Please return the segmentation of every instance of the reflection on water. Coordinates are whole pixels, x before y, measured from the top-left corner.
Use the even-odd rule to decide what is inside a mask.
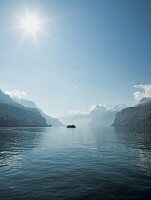
[[[22,160],[22,153],[24,150],[27,151],[35,147],[39,141],[39,140],[41,136],[41,132],[43,132],[46,130],[43,128],[0,128],[0,166],[6,166],[12,168],[18,165],[18,166],[21,164]]]
[[[118,139],[128,144],[128,145],[132,145],[135,149],[135,147],[140,148],[151,149],[151,127],[134,127],[122,126],[124,127],[120,126],[122,127],[114,127],[116,133],[117,133],[116,135]]]
[[[64,128],[0,128],[0,199],[3,200],[37,199],[68,200],[78,199],[82,200],[89,199],[95,200],[122,199],[147,199],[151,193],[151,131],[148,129],[140,129],[124,127],[113,128],[111,127],[96,127],[68,129]]]
[[[140,128],[134,127],[115,127],[115,130],[117,138],[120,142],[125,144],[138,151],[138,156],[139,160],[138,165],[144,170],[149,172],[150,174],[151,166],[151,128],[149,127],[138,127]]]

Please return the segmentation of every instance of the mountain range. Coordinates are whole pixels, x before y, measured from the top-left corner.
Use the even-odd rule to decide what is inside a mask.
[[[62,117],[62,121],[65,122],[69,121],[72,123],[78,124],[80,127],[80,125],[84,125],[89,126],[87,125],[94,126],[104,126],[108,125],[119,126],[131,126],[136,127],[147,126],[151,126],[151,98],[142,98],[135,106],[131,107],[127,107],[127,106],[122,104],[120,105],[113,106],[101,105],[97,105],[93,106],[93,108],[87,111],[83,112],[76,112],[72,114],[71,113]]]
[[[62,117],[61,119],[64,123],[68,123],[68,122],[76,124],[79,126],[101,126],[110,125],[113,123],[114,119],[116,113],[123,109],[127,107],[127,106],[122,104],[114,106],[103,105],[97,104],[99,105],[92,106],[94,107],[84,112],[79,112],[71,113]]]
[[[64,126],[63,123],[56,118],[51,117],[47,115],[47,114],[43,112],[41,108],[37,107],[37,105],[32,101],[20,98],[13,98],[13,100],[17,103],[21,104],[22,106],[30,108],[34,108],[38,110],[41,114],[43,118],[44,117],[46,119],[46,123],[49,125],[54,126],[52,127],[57,127]]]
[[[79,111],[65,115],[60,119],[66,124],[70,124],[74,123],[78,126],[82,125],[83,126],[104,126],[108,125],[121,126],[151,126],[151,98],[142,98],[138,104],[132,107],[128,107],[124,104],[113,106],[101,105],[99,104],[92,107],[92,108],[82,112]],[[32,101],[20,98],[12,98],[6,94],[0,89],[0,127],[4,126],[13,127],[40,127],[53,126],[55,127],[64,126],[62,122],[55,118],[49,116],[45,113]]]
[[[47,115],[39,108],[38,108],[34,102],[23,99],[12,98],[1,90],[0,91],[0,126],[16,127],[20,126],[21,127],[44,127],[49,125],[50,126],[63,126],[63,125],[58,119],[54,118],[51,117]]]

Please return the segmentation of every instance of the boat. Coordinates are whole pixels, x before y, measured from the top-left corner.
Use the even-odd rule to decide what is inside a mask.
[[[71,122],[71,124],[67,125],[66,128],[76,128],[76,126],[72,123],[74,122]],[[72,121],[73,121],[73,111],[71,117],[72,115]]]
[[[66,128],[76,128],[76,126],[72,124],[73,125],[67,125]]]

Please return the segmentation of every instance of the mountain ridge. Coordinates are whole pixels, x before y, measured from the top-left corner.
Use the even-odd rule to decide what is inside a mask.
[[[111,106],[105,105],[97,104],[90,109],[84,112],[78,112],[64,116],[61,119],[66,123],[68,122],[77,124],[80,126],[84,126],[82,125],[88,126],[92,125],[90,126],[110,125],[113,123],[114,119],[114,117],[116,113],[117,112],[123,108],[128,107],[124,104],[120,104],[115,106]]]
[[[31,127],[32,125],[33,127],[37,126],[37,127],[41,126],[43,127],[55,125],[56,126],[63,126],[63,125],[58,119],[54,118],[51,117],[45,114],[41,109],[37,107],[35,103],[29,100],[20,99],[15,98],[11,98],[8,94],[5,94],[0,88],[0,124],[1,128],[3,126],[27,126]]]
[[[17,97],[13,98],[13,100],[17,103],[18,103],[23,106],[26,107],[33,108],[37,109],[46,120],[47,124],[52,126],[57,127],[64,126],[62,122],[61,122],[56,118],[51,117],[45,113],[43,111],[41,108],[37,107],[36,103],[30,100],[25,99],[21,98],[15,98]]]
[[[146,98],[144,102],[144,100],[140,101],[140,103],[133,107],[129,107],[124,109],[117,113],[116,114],[114,119],[113,126],[151,126],[151,104],[150,97],[147,102]]]

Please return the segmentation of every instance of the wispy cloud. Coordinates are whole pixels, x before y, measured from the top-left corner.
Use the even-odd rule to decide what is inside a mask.
[[[5,94],[7,94],[11,97],[20,98],[20,99],[28,95],[27,94],[25,91],[13,90],[9,91],[7,90],[6,89]]]
[[[89,114],[89,111],[85,109],[84,111],[84,109],[82,110],[69,111],[66,115],[67,116],[73,115],[74,116],[81,115],[85,115]]]
[[[135,100],[138,101],[139,101],[143,98],[150,98],[151,96],[151,84],[141,84],[139,85],[134,85],[134,87],[140,90],[141,90],[143,91],[138,91],[134,92],[134,94],[133,95]]]

